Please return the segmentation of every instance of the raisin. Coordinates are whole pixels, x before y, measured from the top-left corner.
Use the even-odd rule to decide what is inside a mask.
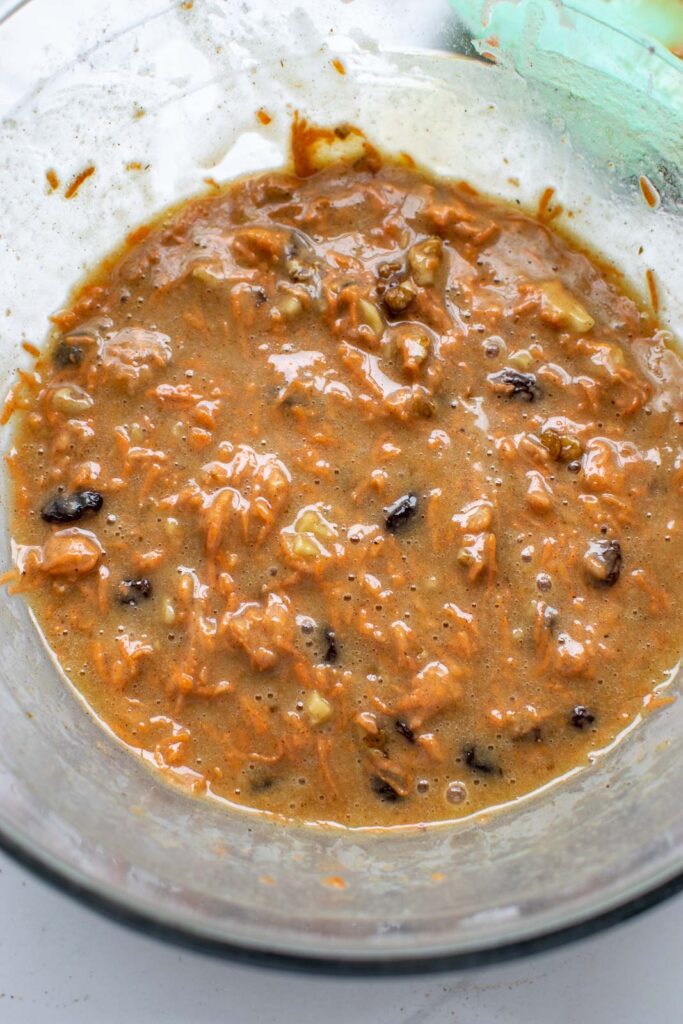
[[[85,352],[82,346],[77,344],[71,344],[65,341],[60,341],[53,353],[53,361],[58,368],[79,367],[83,361]]]
[[[98,511],[102,508],[104,499],[100,492],[92,490],[85,490],[78,493],[81,501],[86,511]]]
[[[253,290],[255,298],[255,303],[257,307],[260,307],[266,303],[267,299],[267,294],[263,288],[258,286]]]
[[[578,705],[573,708],[569,721],[571,725],[577,729],[582,730],[587,726],[591,725],[595,720],[595,716],[586,706]]]
[[[408,520],[414,516],[417,510],[417,496],[413,493],[409,493],[395,500],[385,511],[385,521],[386,529],[390,532],[394,532],[405,524]]]
[[[378,776],[372,776],[370,782],[372,791],[384,802],[397,802],[400,798],[400,794],[385,780]]]
[[[562,434],[550,428],[541,432],[540,441],[549,453],[551,458],[557,461],[571,463],[578,461],[584,450],[580,440],[573,435]]]
[[[252,793],[259,793],[264,792],[270,789],[274,786],[276,780],[271,774],[261,773],[251,779],[249,783],[249,788]]]
[[[325,627],[324,632],[324,637],[326,648],[322,659],[327,663],[333,663],[337,661],[338,655],[338,650],[335,631],[329,627]]]
[[[365,734],[362,738],[362,743],[370,749],[380,751],[384,757],[388,757],[388,737],[386,732],[384,729],[380,729],[376,735]]]
[[[402,270],[402,265],[400,261],[386,261],[380,263],[377,268],[378,276],[382,279],[386,280]]]
[[[615,585],[619,578],[621,571],[623,559],[621,545],[617,540],[598,539],[590,542],[589,546],[584,556],[584,564],[593,585],[610,587]]]
[[[464,747],[463,754],[466,765],[474,772],[483,774],[496,775],[502,775],[501,769],[491,761],[484,758],[478,754],[475,746]]]
[[[414,289],[408,285],[398,283],[384,290],[383,299],[384,303],[391,313],[397,314],[406,310],[414,300],[416,294]]]
[[[414,744],[415,742],[415,733],[405,720],[401,719],[396,719],[395,726],[396,731],[406,739],[409,743]]]
[[[509,398],[519,397],[525,401],[532,402],[541,394],[535,375],[520,372],[511,368],[507,367],[501,371],[489,375],[488,379],[495,389],[503,391]]]
[[[548,592],[552,589],[552,578],[548,573],[542,572],[537,575],[536,580],[536,585],[538,590],[543,593]]]
[[[532,726],[529,730],[514,738],[515,742],[539,743],[543,741],[543,736],[541,728],[538,726]]]
[[[120,603],[125,605],[136,606],[140,598],[148,599],[152,596],[153,588],[151,581],[147,578],[142,578],[138,579],[125,579],[120,582],[118,586],[118,598]]]
[[[83,517],[86,513],[99,511],[103,505],[103,496],[98,492],[91,490],[85,490],[66,495],[58,495],[48,500],[41,509],[41,516],[44,521],[51,523],[64,523],[73,522]]]

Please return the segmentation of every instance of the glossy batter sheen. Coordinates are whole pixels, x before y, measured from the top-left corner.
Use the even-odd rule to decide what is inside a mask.
[[[355,129],[320,132],[296,123],[294,171],[250,178],[179,207],[133,235],[56,316],[50,348],[16,386],[5,413],[18,412],[9,466],[14,478],[16,569],[6,575],[15,590],[24,590],[61,664],[96,711],[121,739],[192,790],[295,818],[383,826],[458,817],[517,798],[586,762],[646,708],[678,655],[681,620],[682,371],[665,334],[620,290],[617,281],[539,220],[481,198],[470,187],[426,179],[406,162],[385,164]],[[349,145],[354,160],[316,171],[321,146]]]

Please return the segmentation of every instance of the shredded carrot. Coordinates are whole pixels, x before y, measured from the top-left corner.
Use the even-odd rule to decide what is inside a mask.
[[[683,584],[673,569],[680,546],[683,466],[674,445],[683,373],[657,325],[657,285],[649,274],[650,310],[637,306],[611,271],[567,243],[553,226],[562,211],[553,187],[542,191],[536,218],[488,199],[472,184],[427,178],[407,152],[387,162],[354,124],[314,126],[298,114],[293,122],[291,173],[272,172],[226,186],[208,175],[201,195],[136,230],[50,320],[50,345],[22,342],[22,362],[1,413],[15,433],[7,456],[15,564],[0,576],[11,593],[26,593],[50,644],[116,735],[186,788],[280,814],[355,824],[394,824],[465,815],[521,795],[605,747],[638,714],[668,701],[652,689],[673,662]],[[71,198],[95,170],[93,164],[65,186]],[[345,63],[327,53],[328,71],[345,75]],[[254,124],[270,125],[273,115],[261,106]],[[43,188],[60,186],[48,171]],[[341,875],[322,881],[341,889]]]
[[[67,199],[71,199],[77,194],[82,184],[95,173],[95,165],[90,165],[72,178],[65,191],[63,196]]]

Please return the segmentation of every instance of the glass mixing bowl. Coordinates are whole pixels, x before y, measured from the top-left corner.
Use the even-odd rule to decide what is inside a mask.
[[[204,188],[203,182],[283,163],[294,109],[321,123],[355,121],[386,151],[405,150],[436,172],[470,180],[485,191],[532,206],[546,187],[555,187],[565,224],[619,265],[635,288],[644,291],[646,270],[653,272],[664,321],[683,335],[682,72],[674,59],[559,3],[522,3],[511,59],[482,59],[446,0],[338,0],[243,4],[237,0],[123,0],[73,5],[69,0],[27,0],[0,7],[0,276],[2,287],[0,371],[8,384],[16,368],[28,362],[20,342],[44,338],[47,314],[63,303],[70,286],[132,228],[170,202]],[[588,769],[509,810],[445,827],[379,832],[281,825],[249,812],[232,812],[168,786],[102,728],[52,662],[21,599],[0,596],[0,840],[6,850],[86,903],[165,938],[229,955],[287,966],[375,973],[438,969],[490,961],[558,943],[623,919],[680,887],[683,879],[683,701],[653,714]],[[96,168],[73,199],[64,198],[64,185],[88,165]],[[0,509],[4,563],[10,562],[6,484]],[[643,175],[659,198],[652,207],[643,198]],[[45,175],[51,167],[64,184],[52,192]],[[263,106],[274,120],[263,127],[254,114]],[[495,55],[496,37],[478,47]],[[343,77],[331,64],[336,56],[346,67]]]

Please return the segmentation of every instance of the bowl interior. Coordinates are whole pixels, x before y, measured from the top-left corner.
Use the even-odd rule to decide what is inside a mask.
[[[611,71],[538,46],[532,72],[453,53],[460,29],[446,0],[277,4],[197,0],[184,4],[129,0],[83,6],[33,0],[0,25],[0,279],[4,290],[0,370],[6,381],[27,360],[20,343],[45,337],[47,314],[63,303],[69,288],[131,229],[174,200],[201,191],[207,178],[223,181],[248,171],[280,166],[286,158],[291,117],[296,109],[318,123],[355,122],[382,150],[408,153],[436,173],[472,181],[483,191],[533,207],[546,187],[554,187],[574,232],[620,266],[635,289],[644,292],[646,270],[655,272],[663,320],[683,336],[683,174],[675,155],[683,145],[683,114],[652,88],[658,58],[627,88]],[[683,765],[675,750],[683,730],[681,701],[652,716],[587,770],[506,812],[445,827],[392,834],[279,825],[248,812],[230,814],[214,803],[194,800],[158,780],[95,721],[52,663],[21,600],[0,596],[0,835],[65,879],[122,908],[189,937],[293,956],[380,964],[486,952],[577,924],[630,902],[680,873],[683,865]],[[97,170],[72,201],[49,189],[45,175],[53,167],[64,183],[90,164]],[[656,210],[646,205],[638,182],[646,174],[661,196]],[[0,510],[5,564],[10,561],[5,480]],[[265,128],[254,115],[263,106],[274,120]],[[344,890],[325,884],[332,874],[344,878]],[[346,66],[343,78],[330,63],[335,56]],[[565,33],[578,31],[568,11]]]

